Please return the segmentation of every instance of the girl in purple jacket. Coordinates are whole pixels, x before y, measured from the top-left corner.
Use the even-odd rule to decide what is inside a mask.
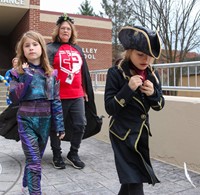
[[[24,170],[23,183],[23,193],[28,186],[29,195],[41,195],[41,161],[48,139],[50,129],[52,125],[60,139],[64,138],[65,133],[64,129],[62,108],[59,96],[59,83],[56,79],[56,72],[50,67],[46,51],[46,44],[41,34],[31,31],[29,31],[24,34],[19,42],[17,49],[18,64],[16,69],[11,70],[12,79],[10,83],[10,98],[13,103],[18,103],[19,107],[17,115],[18,130],[24,153],[26,162]]]

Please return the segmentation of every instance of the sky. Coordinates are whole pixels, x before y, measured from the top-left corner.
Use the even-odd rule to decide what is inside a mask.
[[[43,10],[53,11],[60,12],[76,14],[80,11],[79,10],[80,5],[86,0],[40,0],[40,9]],[[99,11],[103,11],[101,4],[102,0],[88,0],[91,6],[96,14],[99,14]]]

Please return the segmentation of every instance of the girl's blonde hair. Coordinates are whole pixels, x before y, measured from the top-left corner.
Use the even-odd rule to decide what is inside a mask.
[[[30,30],[30,31],[25,32],[22,36],[20,40],[17,45],[17,51],[18,65],[18,69],[17,69],[20,74],[23,74],[24,72],[24,70],[22,68],[22,64],[28,62],[28,59],[25,57],[23,49],[23,46],[27,38],[28,38],[32,39],[40,44],[42,51],[42,53],[40,57],[40,62],[41,66],[44,70],[46,74],[50,76],[52,74],[53,70],[53,69],[50,65],[48,58],[47,52],[46,49],[46,43],[43,37],[40,33],[33,31]]]
[[[131,56],[132,50],[134,49],[127,49],[129,50],[125,50],[122,54],[123,58],[123,60],[121,60],[120,65],[120,67],[122,63],[125,59],[125,61],[129,61]],[[150,63],[148,67],[149,68],[157,83],[158,85],[159,83],[159,79],[158,79],[152,66],[151,65]]]
[[[69,40],[69,43],[73,44],[77,44],[77,32],[75,26],[69,21],[64,21],[58,24],[57,25],[54,30],[52,34],[52,41],[55,42],[61,42],[61,40],[59,36],[59,31],[61,26],[63,22],[67,22],[70,26],[72,31],[71,36]]]

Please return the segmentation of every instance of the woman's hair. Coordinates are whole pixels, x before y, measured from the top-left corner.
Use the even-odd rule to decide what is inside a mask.
[[[49,62],[47,53],[46,48],[46,43],[43,37],[40,33],[33,31],[28,31],[24,33],[21,38],[17,45],[17,49],[18,67],[18,72],[20,73],[24,73],[24,70],[22,68],[22,64],[28,62],[28,61],[24,54],[23,47],[24,44],[27,38],[28,38],[32,39],[40,44],[42,51],[42,53],[40,57],[40,62],[41,66],[44,70],[46,74],[51,75],[53,71],[52,67],[51,67]]]
[[[69,43],[73,44],[77,44],[77,32],[75,27],[74,24],[73,24],[68,20],[66,21],[62,21],[62,22],[57,24],[52,34],[52,41],[55,42],[61,42],[59,35],[59,31],[61,26],[63,23],[63,22],[67,22],[70,26],[72,31],[71,36],[69,40]]]

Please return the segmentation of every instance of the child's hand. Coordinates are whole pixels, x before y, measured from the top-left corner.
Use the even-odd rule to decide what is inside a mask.
[[[143,77],[139,75],[134,75],[136,76],[132,76],[130,79],[128,84],[130,88],[134,91],[140,86],[142,85],[142,79]]]
[[[63,131],[58,133],[57,134],[57,135],[61,141],[65,136],[65,132]]]
[[[22,66],[23,70],[24,69],[29,67],[28,63],[23,63]]]
[[[22,68],[27,75],[32,76],[33,76],[34,72],[34,69],[29,69],[29,64],[27,62],[22,64]]]
[[[154,87],[152,82],[148,80],[146,80],[144,81],[142,86],[140,86],[140,91],[148,96],[150,96],[154,94]]]

